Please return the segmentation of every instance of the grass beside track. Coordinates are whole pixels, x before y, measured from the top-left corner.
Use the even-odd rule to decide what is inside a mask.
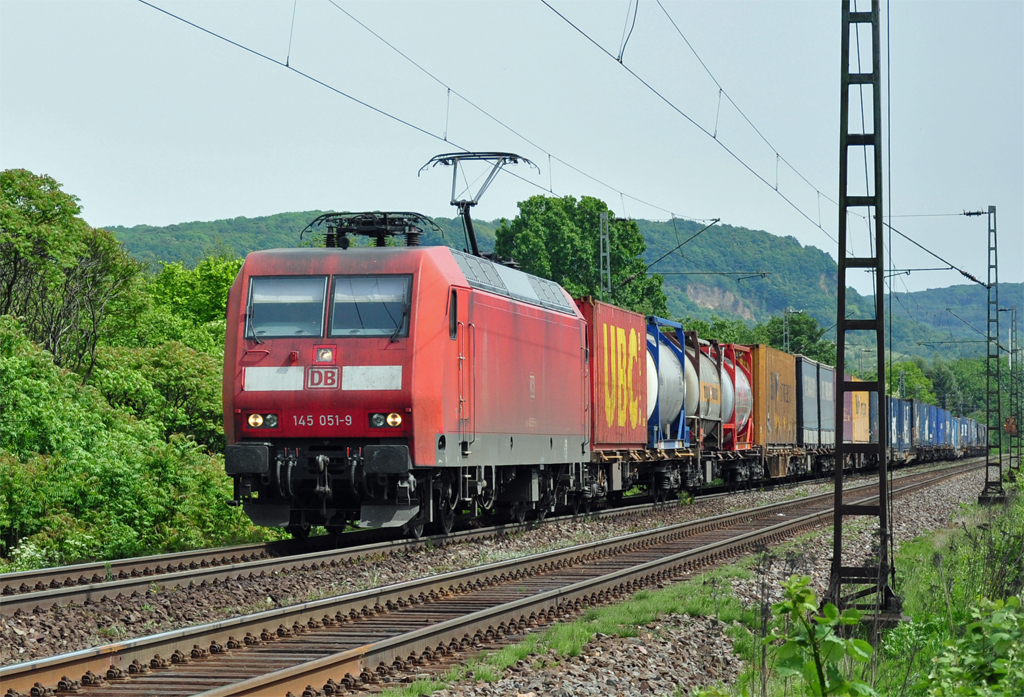
[[[954,525],[902,544],[895,560],[901,572],[899,593],[905,600],[904,613],[913,618],[887,633],[875,669],[875,687],[882,695],[926,695],[919,684],[928,674],[951,639],[961,636],[981,593],[996,598],[1020,593],[1024,580],[1024,483],[1007,487],[1011,497],[1008,507],[996,509],[963,504]],[[659,590],[641,591],[625,602],[591,609],[573,622],[556,624],[520,643],[477,656],[430,679],[388,688],[382,693],[388,697],[419,697],[467,680],[493,682],[505,677],[505,670],[523,660],[537,668],[578,654],[599,634],[621,637],[637,637],[644,626],[663,616],[675,613],[716,618],[733,642],[735,652],[747,665],[737,684],[712,688],[705,695],[734,695],[761,694],[761,678],[755,667],[761,658],[762,639],[772,628],[762,620],[764,608],[746,605],[733,593],[733,581],[749,581],[757,576],[760,558],[757,554]],[[764,657],[769,673],[767,695],[795,694],[801,687],[771,673],[775,648],[770,645]],[[832,526],[798,536],[771,551],[776,559],[795,553],[811,538],[832,535]],[[990,694],[1010,696],[996,689]]]

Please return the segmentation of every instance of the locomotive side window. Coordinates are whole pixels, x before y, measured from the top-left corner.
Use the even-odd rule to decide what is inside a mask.
[[[450,296],[449,313],[449,329],[450,339],[455,340],[457,337],[458,320],[457,301],[457,292],[453,289]]]
[[[245,336],[258,339],[277,337],[322,337],[326,288],[326,276],[309,277],[252,277],[247,312],[248,324]]]
[[[409,327],[411,276],[385,275],[381,276],[335,276],[334,281],[330,337],[391,337],[408,336]]]

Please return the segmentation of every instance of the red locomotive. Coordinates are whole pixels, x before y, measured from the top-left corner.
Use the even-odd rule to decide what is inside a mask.
[[[326,247],[273,250],[250,253],[228,296],[224,391],[227,473],[235,477],[235,498],[257,525],[283,526],[301,535],[313,524],[339,530],[354,520],[365,526],[402,526],[417,534],[430,522],[449,532],[456,512],[468,506],[478,512],[504,507],[521,520],[535,506],[544,512],[574,496],[589,500],[602,494],[595,469],[590,466],[586,322],[569,295],[556,283],[444,247],[386,247],[386,238],[404,235],[414,245],[424,218],[413,214],[360,214],[333,216]],[[350,232],[377,238],[377,247],[345,249]]]

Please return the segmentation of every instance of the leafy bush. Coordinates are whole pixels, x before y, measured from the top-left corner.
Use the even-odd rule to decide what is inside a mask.
[[[934,668],[919,686],[930,697],[1018,697],[1024,693],[1024,613],[1021,609],[1019,598],[1012,596],[1006,600],[989,601],[984,599],[971,610],[972,622],[967,625],[963,636],[952,642],[942,654],[933,659]]]
[[[239,510],[223,505],[230,496],[230,482],[223,474],[222,458],[210,454],[195,441],[176,435],[164,441],[162,425],[153,419],[136,419],[129,409],[112,407],[95,387],[80,384],[78,376],[55,366],[51,355],[29,341],[17,321],[5,315],[0,318],[0,442],[0,556],[9,559],[11,569],[69,563],[92,558],[113,558],[257,538],[264,534],[252,526]],[[138,372],[152,386],[141,363]],[[153,398],[160,392],[155,387],[148,397]]]
[[[224,448],[221,393],[221,362],[209,354],[196,351],[178,342],[170,341],[151,348],[104,347],[98,351],[97,365],[91,382],[111,405],[124,409],[140,419],[149,419],[159,426],[165,438],[177,433],[189,436],[213,451],[222,452]]]

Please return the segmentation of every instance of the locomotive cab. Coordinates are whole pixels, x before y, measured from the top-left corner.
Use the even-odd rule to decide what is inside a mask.
[[[586,323],[566,292],[556,284],[446,247],[337,247],[271,250],[249,254],[229,294],[224,379],[225,469],[234,480],[234,499],[257,525],[286,528],[300,536],[315,524],[339,532],[353,522],[363,527],[399,527],[418,535],[429,522],[449,532],[459,510],[489,512],[504,506],[515,516],[599,497],[602,487],[589,462],[586,401]]]
[[[447,288],[429,249],[296,249],[251,253],[229,294],[228,335],[224,376],[226,471],[235,479],[235,500],[258,525],[286,527],[300,536],[313,524],[339,529],[360,518],[369,526],[404,525],[418,513],[421,494],[413,475],[415,400],[411,387],[415,338],[410,332],[418,320],[422,268],[430,267],[427,296],[445,298]],[[442,303],[437,329],[448,330]]]

